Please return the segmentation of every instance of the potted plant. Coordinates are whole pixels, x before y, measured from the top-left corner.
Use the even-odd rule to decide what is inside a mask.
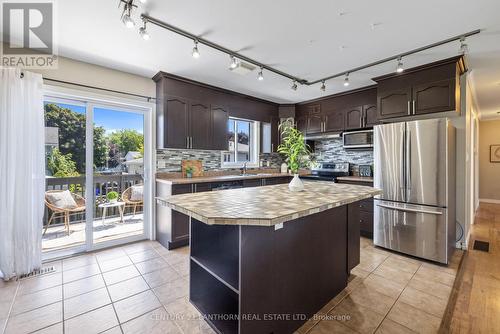
[[[311,153],[309,145],[306,144],[304,136],[294,125],[293,122],[288,121],[280,124],[279,128],[282,135],[282,142],[278,147],[278,152],[284,154],[286,157],[286,162],[290,170],[294,176],[292,180],[289,184],[289,189],[292,191],[303,191],[304,186],[298,175],[299,169],[307,167],[309,163],[309,157]]]
[[[107,193],[106,197],[109,202],[112,203],[116,203],[118,199],[119,195],[116,191],[112,191],[108,193]]]
[[[192,166],[188,166],[188,168],[187,166],[185,170],[186,174],[187,179],[188,178],[192,178],[193,174],[193,168]]]

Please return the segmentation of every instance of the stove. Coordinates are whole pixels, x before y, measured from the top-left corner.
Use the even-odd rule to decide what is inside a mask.
[[[349,176],[350,164],[347,162],[341,162],[339,163],[322,163],[317,167],[312,169],[310,175],[302,176],[301,175],[301,179],[325,181],[337,182],[337,177],[342,176]]]

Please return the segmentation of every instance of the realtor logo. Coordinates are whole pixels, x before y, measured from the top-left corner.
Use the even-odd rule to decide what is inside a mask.
[[[5,67],[42,68],[54,68],[57,58],[54,51],[54,4],[50,1],[25,3],[24,2],[4,1],[2,4],[2,21],[3,37],[1,65]]]

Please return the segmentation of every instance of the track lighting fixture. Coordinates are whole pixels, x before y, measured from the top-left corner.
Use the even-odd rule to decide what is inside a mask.
[[[192,57],[195,58],[199,58],[200,56],[200,54],[198,48],[198,41],[196,40],[194,40],[194,46],[192,52]]]
[[[147,3],[147,0],[139,0],[139,2],[143,4]]]
[[[398,57],[397,61],[398,61],[397,67],[396,70],[397,73],[402,73],[404,70],[403,66],[402,57]]]
[[[131,17],[132,4],[126,3],[124,6],[124,8],[121,19],[123,24],[128,28],[133,28],[135,27],[135,23],[133,19]]]
[[[346,87],[349,86],[350,82],[349,84],[349,73],[348,71],[345,75],[344,84],[342,84]]]
[[[236,58],[232,55],[230,55],[230,63],[229,67],[230,69],[234,69],[238,66],[238,62]]]
[[[478,29],[458,35],[405,52],[360,66],[351,69],[347,69],[329,76],[313,80],[308,80],[289,74],[271,66],[265,66],[266,71],[270,72],[293,81],[291,89],[298,90],[298,84],[308,86],[319,84],[321,83],[320,90],[326,92],[326,81],[344,76],[344,80],[343,84],[346,88],[350,85],[349,78],[350,73],[358,72],[362,70],[397,60],[396,73],[404,72],[402,57],[415,54],[457,41],[460,41],[460,54],[464,54],[468,53],[468,46],[465,41],[466,38],[480,33],[481,29]],[[140,35],[147,40],[150,36],[146,30],[146,22],[174,33],[185,38],[191,39],[195,43],[191,55],[197,59],[200,55],[198,48],[198,42],[225,55],[230,57],[229,69],[234,70],[240,65],[240,61],[246,63],[252,64],[260,67],[257,78],[260,81],[264,80],[262,62],[248,57],[235,51],[184,30],[155,18],[145,13],[141,14],[144,24],[139,30]],[[121,18],[122,22],[129,28],[133,28],[135,23],[131,16],[131,12],[138,7],[135,2],[146,3],[148,0],[119,0],[120,6],[123,4],[123,10]],[[380,23],[373,23],[371,28],[375,29]],[[346,46],[341,46],[338,48],[342,51]]]
[[[465,37],[462,37],[460,40],[460,46],[459,53],[463,55],[466,55],[464,54],[468,53],[468,46],[466,42],[465,41]]]
[[[259,81],[263,81],[264,79],[263,72],[263,68],[261,65],[260,70],[258,74],[258,79]]]
[[[145,20],[143,20],[143,25],[139,30],[139,35],[145,40],[149,40],[151,37],[146,28],[147,21]]]

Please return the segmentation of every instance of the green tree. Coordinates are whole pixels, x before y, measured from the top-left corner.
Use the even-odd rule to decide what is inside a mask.
[[[120,154],[123,158],[129,151],[135,151],[139,152],[142,150],[144,139],[143,135],[137,131],[132,129],[124,129],[115,132],[109,135],[109,142],[117,147]]]
[[[76,163],[72,160],[72,156],[70,153],[66,154],[62,154],[59,150],[60,149],[54,148],[48,156],[47,167],[50,172],[52,176],[59,177],[69,177],[80,176],[76,168]]]
[[[59,151],[64,155],[70,154],[76,165],[76,170],[82,175],[85,171],[85,161],[86,115],[61,107],[56,104],[49,103],[44,105],[46,126],[51,127],[57,127],[59,132]],[[105,130],[101,127],[94,127],[94,162],[97,166],[101,166],[105,164],[107,150],[105,138]]]

